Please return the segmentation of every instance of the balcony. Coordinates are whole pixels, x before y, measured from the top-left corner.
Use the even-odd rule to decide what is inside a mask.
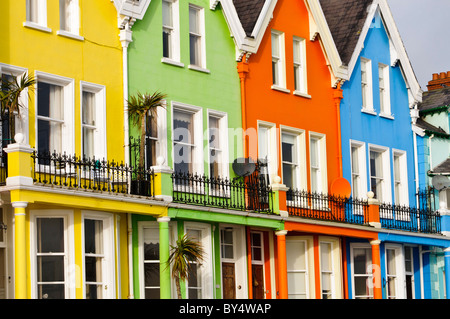
[[[328,221],[338,222],[361,225],[368,225],[368,210],[369,206],[367,200],[360,200],[327,194],[298,190],[289,190],[286,195],[287,201],[287,207],[289,215],[299,217]]]
[[[431,234],[441,234],[441,217],[439,212],[427,208],[419,209],[414,207],[395,205],[387,203],[382,203],[379,208],[380,212],[380,219],[382,227],[388,229],[398,230]]]
[[[255,175],[244,178],[238,178],[232,179],[216,177],[209,177],[202,175],[187,173],[176,172],[172,174],[173,190],[173,202],[191,205],[210,207],[240,211],[248,211],[267,214],[274,214],[273,205],[273,194],[270,186],[266,185],[261,178],[255,177]]]
[[[102,160],[93,158],[87,158],[71,155],[52,153],[44,153],[34,152],[31,154],[33,171],[32,174],[34,185],[49,187],[64,188],[73,190],[117,194],[139,195],[140,196],[154,198],[154,172],[149,169],[144,169],[137,167],[133,167],[113,161]]]

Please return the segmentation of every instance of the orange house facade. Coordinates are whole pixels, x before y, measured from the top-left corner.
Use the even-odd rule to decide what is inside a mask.
[[[233,6],[222,3],[227,19],[238,49],[238,71],[241,81],[242,121],[245,139],[245,156],[256,162],[259,173],[269,185],[282,185],[279,205],[281,210],[286,212],[285,229],[274,236],[275,264],[277,298],[324,299],[338,299],[347,297],[347,262],[345,248],[346,238],[355,238],[373,244],[370,259],[371,264],[379,264],[379,246],[377,229],[369,226],[369,206],[346,198],[350,194],[349,183],[342,178],[339,107],[342,96],[339,83],[345,75],[345,70],[334,68],[329,50],[332,46],[324,42],[320,27],[314,19],[314,7],[319,3],[315,1],[291,1],[287,0],[269,1],[254,0],[250,1],[235,1]],[[258,262],[252,255],[249,259],[249,272],[262,271],[268,275],[263,263],[260,269],[256,268]],[[253,287],[253,296],[260,295],[256,292],[265,287]],[[376,288],[370,292],[376,298],[380,293]],[[378,276],[366,274],[375,281]]]

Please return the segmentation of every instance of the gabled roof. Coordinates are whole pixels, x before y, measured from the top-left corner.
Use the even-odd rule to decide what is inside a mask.
[[[374,0],[341,1],[343,0],[319,0],[324,14],[342,60],[343,65],[348,65],[355,49],[369,12],[369,8],[373,1]]]
[[[425,133],[429,135],[434,134],[437,136],[445,138],[449,138],[450,136],[443,128],[434,126],[423,119],[422,118],[418,118],[416,122],[416,124],[417,126],[425,131]]]
[[[267,27],[272,18],[273,12],[278,0],[211,0],[211,9],[214,9],[218,2],[220,2],[228,25],[236,44],[238,51],[237,59],[240,60],[244,54],[248,53],[252,54],[257,52]]]
[[[422,91],[415,75],[402,40],[389,7],[386,0],[304,0],[321,8],[320,12],[313,11],[314,18],[318,21],[325,19],[327,26],[320,26],[321,36],[331,34],[332,36],[335,48],[340,57],[342,66],[348,66],[348,71],[347,78],[343,79],[349,79],[355,66],[360,53],[364,46],[364,42],[375,15],[379,12],[389,38],[390,42],[391,65],[394,66],[399,62],[409,91],[410,105],[411,107],[421,101],[422,97]],[[332,52],[331,47],[326,51]],[[336,59],[333,63],[338,63]]]
[[[218,2],[222,4],[223,11],[238,50],[237,60],[240,60],[244,54],[252,54],[256,53],[269,23],[272,18],[273,12],[277,4],[277,0],[211,0],[211,9],[214,9]],[[318,5],[318,0],[302,0],[304,1],[309,13],[310,37],[311,41],[320,40],[322,45],[323,51],[335,79],[331,80],[334,85],[341,79],[346,78],[347,73],[341,62],[340,58],[324,18],[317,20],[311,11],[321,12],[320,5]],[[320,30],[320,38],[316,37]]]
[[[450,87],[442,87],[444,88],[428,91],[423,93],[422,102],[417,105],[422,115],[423,114],[428,113],[441,108],[444,110],[450,108]]]
[[[137,19],[141,20],[144,16],[151,1],[152,0],[113,0],[115,6],[119,15],[130,17],[130,18]]]
[[[437,174],[450,174],[450,157],[444,161],[436,166],[432,169],[432,173]]]
[[[245,32],[248,37],[252,37],[252,34],[256,25],[258,19],[262,11],[263,7],[265,3],[265,0],[248,0],[244,1],[240,0],[233,0],[233,3],[242,26]]]

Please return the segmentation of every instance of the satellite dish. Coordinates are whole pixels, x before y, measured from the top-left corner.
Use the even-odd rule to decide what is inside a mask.
[[[346,198],[350,197],[351,193],[351,186],[347,179],[341,177],[334,180],[331,185],[331,194],[337,196],[343,197]]]
[[[441,190],[442,190],[449,187],[450,185],[450,179],[446,176],[441,175],[437,175],[432,178],[432,183],[433,187],[440,191]]]
[[[250,158],[239,158],[235,159],[232,165],[232,167],[237,176],[243,177],[251,175],[255,170],[256,169],[256,165],[254,161]]]

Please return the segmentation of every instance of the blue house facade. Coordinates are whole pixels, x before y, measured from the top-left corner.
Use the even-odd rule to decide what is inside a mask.
[[[379,225],[374,225],[379,231],[378,237],[380,248],[381,269],[372,269],[370,243],[347,240],[347,250],[349,299],[371,298],[371,287],[367,284],[373,271],[381,271],[383,299],[398,299],[445,298],[449,293],[439,294],[433,293],[437,286],[449,289],[448,279],[450,272],[449,266],[436,275],[438,259],[436,254],[449,254],[445,251],[450,245],[450,237],[443,235],[440,212],[430,209],[427,201],[416,195],[426,187],[425,163],[427,155],[423,148],[425,135],[423,131],[417,124],[419,117],[418,106],[422,98],[422,92],[413,71],[387,3],[383,0],[346,1],[344,5],[335,0],[320,0],[321,5],[343,65],[348,71],[347,77],[340,84],[344,96],[340,106],[343,177],[351,183],[352,197],[378,203],[380,219]]]

